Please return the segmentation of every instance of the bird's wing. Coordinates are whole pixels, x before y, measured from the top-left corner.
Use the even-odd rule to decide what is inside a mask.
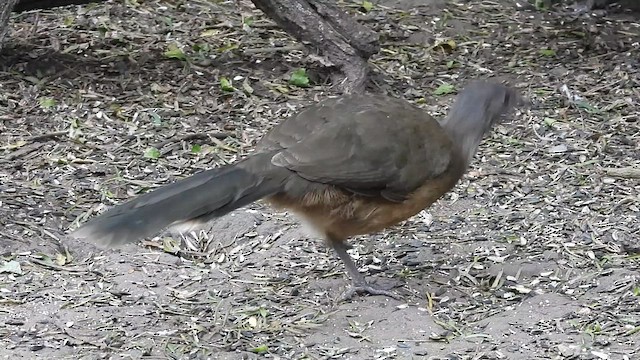
[[[272,159],[272,164],[287,168],[306,180],[339,186],[355,193],[366,195],[382,196],[392,201],[402,201],[427,180],[437,177],[447,170],[452,160],[452,145],[447,135],[437,122],[422,110],[405,101],[378,95],[354,95],[334,99],[330,99],[308,108],[283,122],[266,135],[261,144],[263,150],[281,149]]]

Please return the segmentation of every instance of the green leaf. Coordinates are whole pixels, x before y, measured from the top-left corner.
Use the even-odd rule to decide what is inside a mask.
[[[225,77],[221,77],[220,80],[220,86],[221,90],[228,92],[232,92],[236,90],[235,89],[233,86],[231,81]]]
[[[239,48],[239,45],[234,43],[228,43],[223,46],[217,49],[217,51],[222,53],[228,51],[233,50]]]
[[[450,53],[454,51],[457,47],[457,43],[452,39],[444,39],[446,40],[441,40],[437,42],[433,45],[432,49],[442,51],[446,53]]]
[[[443,95],[450,94],[454,92],[455,92],[455,87],[452,85],[447,83],[443,83],[434,91],[434,95]]]
[[[168,47],[166,51],[164,52],[164,56],[171,59],[186,60],[187,58],[184,52],[174,43],[173,43],[168,46]]]
[[[452,68],[456,67],[455,61],[451,60],[447,62],[446,65],[448,69],[454,69]]]
[[[547,5],[545,1],[543,0],[535,0],[535,4],[534,4],[536,9],[539,10],[545,10],[547,9]]]
[[[219,34],[220,32],[220,30],[216,29],[209,29],[204,31],[199,35],[202,37],[206,37],[215,36]]]
[[[373,3],[371,3],[371,2],[366,0],[361,3],[361,6],[365,13],[366,12],[370,12],[373,8]]]
[[[0,268],[0,273],[10,273],[20,275],[24,274],[23,273],[19,262],[13,260],[11,261],[5,262]]]
[[[113,199],[115,196],[113,192],[107,189],[102,191],[103,196],[107,197],[105,198]]]
[[[260,315],[264,318],[266,318],[268,314],[268,310],[262,307],[258,311]]]
[[[547,57],[552,57],[556,55],[556,54],[555,50],[551,49],[540,49],[539,51],[540,55]]]
[[[164,238],[162,242],[163,247],[163,251],[168,252],[166,253],[176,254],[180,251],[180,247],[178,243],[175,239],[171,238]]]
[[[557,121],[557,120],[553,118],[545,117],[543,120],[546,126],[552,127]]]
[[[262,354],[268,352],[269,350],[267,345],[260,345],[260,346],[250,349],[250,351],[255,353]]]
[[[602,111],[596,107],[593,106],[586,101],[582,100],[579,100],[574,102],[575,105],[580,108],[591,114],[597,114],[602,113]]]
[[[275,86],[274,89],[283,94],[287,94],[289,93],[289,89],[283,86]]]
[[[202,53],[208,53],[211,49],[208,43],[199,43],[198,44],[194,44],[192,47],[195,52]]]
[[[49,109],[53,108],[56,104],[56,102],[55,100],[51,98],[46,97],[44,98],[40,98],[39,102],[42,109]]]
[[[153,112],[149,114],[150,115],[152,119],[152,123],[157,126],[160,126],[162,123],[162,118],[157,113]]]
[[[302,87],[308,87],[310,82],[310,81],[308,77],[304,68],[299,68],[294,71],[291,75],[289,81],[290,84],[295,86]]]
[[[59,253],[57,253],[55,259],[55,263],[60,266],[63,266],[67,264],[69,259],[63,254]]]
[[[107,34],[108,31],[109,33],[109,29],[106,24],[100,24],[102,25],[98,26],[98,32],[103,36]]]
[[[199,144],[194,144],[193,146],[192,144],[191,151],[193,153],[199,153],[201,150],[201,145]]]
[[[534,89],[534,93],[541,96],[547,96],[554,93],[554,90],[545,88],[537,88],[539,89]]]
[[[152,159],[158,159],[161,155],[160,151],[157,148],[153,147],[148,147],[144,152],[144,157]]]

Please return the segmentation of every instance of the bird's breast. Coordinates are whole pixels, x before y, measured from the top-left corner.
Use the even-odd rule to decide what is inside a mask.
[[[366,196],[354,194],[330,185],[321,186],[307,193],[301,198],[292,198],[284,194],[276,194],[267,199],[275,207],[287,209],[306,219],[316,230],[325,234],[330,234],[334,238],[346,239],[351,236],[373,233],[395,225],[415,215],[424,209],[429,207],[452,188],[462,176],[462,172],[452,169],[435,179],[429,180],[410,194],[407,199],[401,202],[393,202],[380,197]]]

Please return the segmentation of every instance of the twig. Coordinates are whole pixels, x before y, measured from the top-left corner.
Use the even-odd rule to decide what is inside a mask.
[[[12,161],[24,155],[39,149],[39,147],[32,144],[27,144],[37,142],[48,139],[54,137],[63,136],[68,134],[68,131],[57,131],[55,132],[45,133],[43,134],[31,136],[24,139],[23,142],[18,145],[12,146],[10,148],[18,149],[11,153],[6,156],[6,160]]]
[[[612,176],[624,178],[636,178],[634,179],[640,178],[640,168],[628,167],[624,168],[609,168],[605,169],[606,174],[610,176]]]
[[[36,144],[30,144],[21,147],[5,156],[6,161],[12,161],[22,156],[26,155],[39,149],[41,147]]]
[[[26,141],[36,142],[39,141],[48,139],[53,137],[57,137],[67,135],[69,132],[66,130],[62,131],[59,131],[46,133],[38,135],[31,136],[24,139]]]
[[[29,261],[32,263],[48,268],[55,270],[64,271],[72,273],[85,273],[89,272],[89,270],[85,268],[72,268],[61,266],[43,261],[36,259],[30,259]]]
[[[249,49],[244,50],[243,53],[245,55],[250,55],[264,53],[270,53],[282,51],[283,52],[299,50],[304,50],[306,46],[300,45],[288,45],[290,46],[272,47],[264,47]]]
[[[221,133],[206,134],[208,133],[198,133],[188,134],[181,136],[177,138],[173,138],[167,139],[152,146],[159,149],[171,143],[191,140],[198,139],[202,139],[211,137],[215,139],[222,139],[233,136],[228,133],[219,132]]]
[[[219,147],[225,150],[236,153],[238,152],[238,149],[233,148],[226,145],[223,142],[216,138],[212,138],[212,141]]]

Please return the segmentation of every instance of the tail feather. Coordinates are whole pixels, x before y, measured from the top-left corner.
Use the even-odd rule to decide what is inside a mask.
[[[280,191],[287,175],[283,170],[270,164],[270,159],[257,155],[237,164],[205,171],[142,195],[123,204],[114,207],[86,223],[71,234],[75,237],[88,239],[107,246],[116,246],[132,242],[150,236],[172,225],[183,223],[200,222],[202,223]]]

